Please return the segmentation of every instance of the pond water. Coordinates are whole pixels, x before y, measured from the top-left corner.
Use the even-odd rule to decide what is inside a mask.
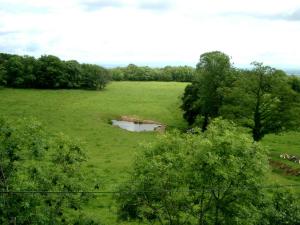
[[[139,123],[124,121],[112,120],[112,125],[117,126],[123,129],[130,131],[137,132],[150,131],[154,131],[158,128],[162,126],[158,124],[147,124]]]

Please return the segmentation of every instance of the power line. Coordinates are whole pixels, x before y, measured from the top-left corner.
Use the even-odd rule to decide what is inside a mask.
[[[157,188],[159,189],[139,190],[130,190],[119,191],[115,190],[109,191],[55,191],[33,190],[22,190],[0,191],[0,194],[112,194],[133,193],[153,193],[157,192],[178,193],[190,193],[194,192],[211,191],[233,190],[248,190],[255,189],[253,190],[260,189],[268,189],[289,188],[300,188],[300,184],[296,184],[292,185],[276,185],[268,186],[252,187],[248,186],[236,187],[212,188],[190,189],[163,189]]]

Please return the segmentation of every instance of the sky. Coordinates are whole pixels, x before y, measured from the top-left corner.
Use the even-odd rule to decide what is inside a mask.
[[[0,52],[36,56],[53,54],[64,60],[74,59],[82,63],[93,63],[105,66],[115,66],[133,63],[137,65],[159,66],[172,65],[188,65],[195,66],[201,54],[210,51],[221,51],[230,56],[233,63],[239,67],[248,67],[252,61],[259,61],[271,66],[289,69],[300,69],[300,0],[171,0],[39,0],[0,0]]]

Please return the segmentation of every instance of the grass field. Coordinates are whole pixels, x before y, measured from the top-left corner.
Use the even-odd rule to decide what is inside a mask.
[[[169,127],[181,128],[186,126],[179,108],[181,96],[186,85],[185,83],[163,82],[113,82],[103,91],[65,90],[38,90],[4,89],[0,90],[0,115],[12,120],[22,117],[34,117],[40,121],[52,132],[62,132],[73,138],[83,141],[89,159],[85,166],[87,171],[93,173],[95,179],[102,183],[104,189],[111,190],[126,177],[127,172],[130,168],[135,154],[139,152],[140,144],[155,140],[158,133],[151,132],[145,133],[134,133],[122,130],[109,124],[110,120],[123,115],[137,116],[143,119],[154,120],[165,124]],[[263,144],[270,147],[271,157],[275,160],[280,160],[279,153],[292,153],[300,156],[300,133],[288,133],[283,135],[269,135],[263,140]],[[99,219],[105,224],[121,224],[116,219],[116,211],[111,195],[100,195],[87,206],[85,210],[94,217]],[[281,171],[276,169],[270,176],[270,182],[276,181],[283,184],[300,182],[300,178],[293,176],[287,176]],[[295,168],[300,168],[297,164],[285,162]]]

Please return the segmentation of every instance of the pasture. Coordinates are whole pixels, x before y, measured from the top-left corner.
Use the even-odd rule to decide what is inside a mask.
[[[101,190],[115,190],[116,185],[123,181],[131,167],[135,154],[139,152],[141,144],[154,141],[160,133],[154,132],[129,132],[111,125],[110,121],[124,115],[135,116],[141,119],[150,119],[167,125],[168,129],[186,127],[186,123],[182,118],[182,114],[179,108],[181,102],[180,98],[187,83],[165,82],[113,82],[102,91],[68,90],[5,89],[0,89],[0,116],[12,121],[22,117],[32,117],[42,122],[46,128],[52,132],[62,132],[74,139],[83,143],[88,159],[85,165],[86,172],[92,175],[91,185],[99,182]],[[269,135],[263,139],[262,143],[270,149],[270,156],[273,160],[282,162],[295,169],[300,169],[300,165],[278,158],[281,153],[300,155],[300,133],[292,132],[280,135]],[[96,197],[84,210],[94,217],[99,219],[105,224],[118,224],[116,217],[116,208],[111,194],[101,194]],[[300,178],[288,174],[276,167],[269,178],[269,182],[277,182],[281,184],[300,184]]]

